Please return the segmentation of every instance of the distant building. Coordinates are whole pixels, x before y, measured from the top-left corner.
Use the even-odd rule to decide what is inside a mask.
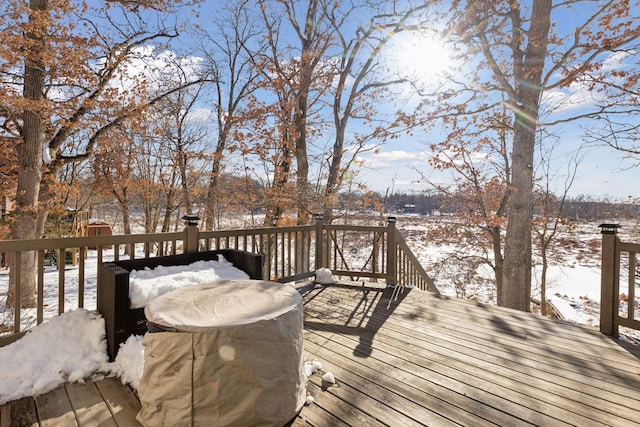
[[[416,209],[416,205],[414,204],[405,204],[402,208],[402,212],[407,213],[415,213]]]
[[[91,237],[104,236],[112,236],[112,230],[111,226],[107,223],[103,221],[95,219],[89,219],[87,226],[87,236]],[[95,247],[91,247],[88,249],[96,249]],[[105,248],[109,248],[112,246],[105,246]]]

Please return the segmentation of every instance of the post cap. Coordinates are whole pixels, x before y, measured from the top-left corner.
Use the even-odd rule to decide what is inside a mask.
[[[195,225],[197,226],[200,220],[200,219],[198,216],[194,215],[185,215],[181,218],[184,220],[186,226],[187,225],[191,226]]]
[[[620,224],[606,223],[602,223],[597,227],[601,228],[601,233],[604,234],[615,234],[617,233],[617,229],[621,227],[621,225]]]

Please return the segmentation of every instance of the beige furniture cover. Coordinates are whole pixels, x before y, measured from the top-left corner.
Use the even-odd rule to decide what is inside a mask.
[[[178,331],[147,333],[144,338],[144,368],[139,388],[139,394],[142,407],[137,418],[144,426],[281,426],[290,421],[303,406],[305,399],[305,379],[303,370],[302,299],[298,292],[290,286],[266,281],[240,280],[183,288],[163,295],[151,301],[145,308],[145,314],[149,322]]]

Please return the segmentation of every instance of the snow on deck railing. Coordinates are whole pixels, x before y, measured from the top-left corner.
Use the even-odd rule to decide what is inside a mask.
[[[640,277],[637,267],[637,255],[640,251],[640,244],[622,242],[617,235],[618,224],[602,224],[602,262],[601,285],[600,330],[604,334],[617,337],[619,333],[619,326],[640,330],[640,320],[636,320],[636,308],[638,304],[636,293],[637,282]],[[621,277],[626,279],[621,282]],[[624,252],[628,256],[622,256]]]
[[[185,228],[182,232],[47,239],[0,241],[0,252],[13,262],[20,262],[26,254],[36,252],[36,272],[17,268],[14,273],[19,283],[28,274],[34,274],[36,286],[36,308],[21,308],[22,300],[20,293],[8,298],[9,268],[0,269],[0,346],[4,346],[22,336],[26,330],[57,314],[78,308],[96,309],[98,267],[102,262],[145,258],[206,250],[235,249],[264,255],[263,279],[285,282],[299,281],[312,277],[319,268],[330,268],[337,277],[345,277],[355,280],[366,278],[371,281],[384,280],[386,284],[401,287],[411,287],[438,292],[432,281],[395,227],[395,218],[389,218],[387,226],[332,225],[324,223],[321,215],[316,215],[315,224],[307,226],[280,227],[216,231],[199,231],[197,221],[185,222]],[[13,303],[14,308],[3,308],[6,301]],[[46,261],[54,258],[54,265],[48,267]],[[67,265],[69,253],[73,266]]]

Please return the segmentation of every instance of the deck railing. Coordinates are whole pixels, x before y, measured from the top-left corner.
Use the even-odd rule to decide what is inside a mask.
[[[622,242],[617,234],[618,224],[602,224],[602,259],[601,282],[600,327],[600,331],[607,335],[617,337],[619,333],[619,326],[640,330],[640,321],[635,318],[636,305],[640,303],[636,301],[636,283],[640,275],[637,269],[637,255],[640,251],[640,244]],[[621,277],[623,278],[621,290]]]
[[[322,257],[316,260],[318,266],[327,267],[332,271],[334,275],[347,277],[354,281],[364,278],[374,282],[382,278],[387,285],[413,286],[423,290],[439,293],[433,281],[426,272],[409,247],[401,233],[396,228],[396,218],[389,216],[387,226],[321,225],[322,217],[316,217],[316,226],[318,230],[323,230],[324,236],[318,242],[322,244],[322,250],[317,251]]]
[[[95,301],[86,302],[87,262],[96,262],[94,272],[100,263],[120,259],[123,252],[130,259],[218,249],[236,249],[265,255],[264,279],[285,282],[294,282],[314,276],[316,270],[323,267],[330,268],[335,276],[358,280],[364,277],[370,281],[384,280],[387,285],[410,286],[438,293],[436,287],[395,227],[395,218],[390,217],[387,226],[374,227],[350,225],[329,225],[324,223],[321,215],[316,215],[315,224],[307,226],[263,228],[216,231],[200,231],[194,218],[186,218],[185,228],[182,232],[47,239],[0,241],[0,250],[18,266],[24,253],[35,251],[37,260],[35,324],[45,321],[44,299],[45,293],[57,293],[57,307],[47,307],[49,313],[60,314],[71,308],[96,307]],[[7,331],[0,331],[0,347],[24,335],[23,318],[26,312],[34,309],[21,309],[20,292],[15,292],[13,319]],[[51,254],[55,254],[57,270],[57,287],[45,290],[45,260]],[[77,274],[77,302],[69,303],[67,297],[69,274]],[[65,268],[69,252],[77,268],[69,271]],[[96,249],[96,257],[87,261],[88,248]],[[19,283],[25,273],[17,271],[14,279]],[[9,278],[5,271],[7,283]]]
[[[263,268],[265,279],[283,282],[290,282],[304,279],[314,275],[313,252],[312,241],[315,237],[315,226],[297,226],[293,227],[259,228],[240,230],[214,231],[198,231],[198,250],[236,249],[254,253],[260,253],[265,255],[265,264]]]
[[[142,257],[158,256],[166,254],[175,253],[186,240],[188,228],[183,232],[148,234],[104,236],[25,240],[12,240],[0,241],[0,253],[5,254],[5,261],[9,260],[14,265],[20,265],[24,254],[35,251],[36,261],[36,305],[35,309],[36,325],[44,321],[45,269],[45,260],[52,260],[57,269],[57,288],[48,292],[57,292],[57,315],[66,311],[66,279],[68,272],[65,267],[70,256],[72,264],[77,265],[77,302],[72,308],[85,308],[86,256],[88,249],[96,249],[96,265],[108,259],[104,259],[105,249],[113,249],[112,255],[108,260],[119,260],[122,247],[131,260],[142,253]],[[6,345],[23,335],[22,326],[21,292],[14,292],[13,322],[10,333],[0,334],[0,346]],[[24,272],[16,269],[14,282],[21,283]],[[6,279],[8,289],[9,274]],[[95,307],[95,301],[91,305]]]

